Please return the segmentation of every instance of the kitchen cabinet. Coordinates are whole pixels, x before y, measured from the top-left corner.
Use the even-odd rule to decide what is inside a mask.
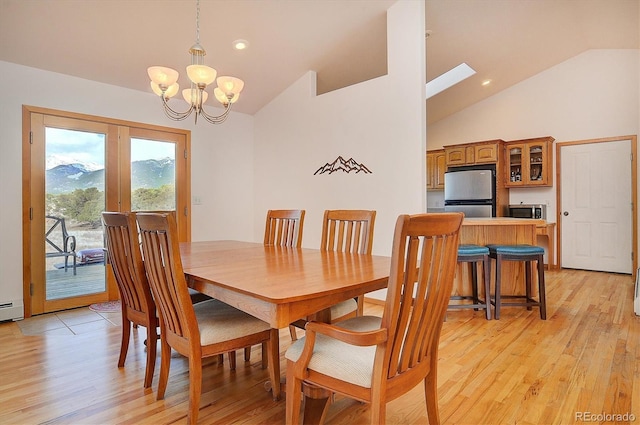
[[[447,167],[456,166],[482,164],[497,163],[499,159],[499,154],[502,148],[503,140],[496,140],[492,141],[471,143],[471,144],[449,146],[445,147],[446,163]]]
[[[555,139],[551,137],[543,137],[539,138],[505,142],[506,175],[505,180],[506,187],[528,187],[549,186],[553,186],[552,163],[552,144]]]
[[[446,158],[444,149],[440,149],[436,150],[427,151],[427,166],[426,164],[427,172],[427,190],[444,190],[444,174],[446,170]]]

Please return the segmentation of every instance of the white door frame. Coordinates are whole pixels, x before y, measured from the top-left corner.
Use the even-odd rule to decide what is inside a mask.
[[[637,179],[638,172],[637,153],[637,135],[627,136],[564,142],[556,143],[556,180],[557,184],[556,197],[557,236],[558,266],[561,267],[562,261],[562,219],[561,221],[562,207],[561,154],[562,148],[567,146],[585,144],[615,142],[629,140],[631,141],[631,173],[632,203],[634,207],[632,211],[632,221],[631,225],[632,231],[632,238],[633,260],[632,271],[634,280],[638,266],[638,240],[637,236],[638,230],[638,219],[637,194],[638,190]]]

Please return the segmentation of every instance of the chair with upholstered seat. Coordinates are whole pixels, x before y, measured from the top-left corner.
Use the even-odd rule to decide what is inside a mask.
[[[372,210],[325,210],[323,220],[322,235],[320,249],[324,251],[346,252],[370,255],[372,251],[376,212]],[[364,306],[364,294],[354,299],[350,299],[331,306],[331,323],[362,315]],[[304,328],[306,320],[299,320],[294,323],[295,327]],[[292,340],[296,339],[298,335],[292,334]]]
[[[544,268],[544,249],[538,246],[523,244],[510,245],[490,244],[486,246],[489,250],[489,256],[496,260],[495,287],[495,293],[491,303],[494,305],[494,315],[495,319],[500,319],[500,311],[502,306],[514,306],[525,307],[530,311],[534,306],[539,307],[540,316],[542,320],[546,320],[546,296]],[[509,261],[524,262],[525,286],[525,295],[516,294],[503,295],[501,278],[502,262]],[[538,298],[537,300],[532,297],[532,269],[531,264],[534,260],[537,264]],[[514,302],[505,302],[504,299],[521,300]]]
[[[156,313],[156,306],[146,277],[138,240],[137,226],[134,213],[103,212],[102,216],[108,260],[113,271],[120,295],[121,302],[122,324],[121,344],[118,367],[123,367],[127,355],[130,337],[131,326],[144,326],[147,330],[147,355],[144,388],[151,387],[155,367],[157,340],[157,328],[159,324]]]
[[[277,344],[278,338],[277,329],[271,329],[269,324],[230,306],[216,300],[210,300],[192,305],[182,265],[175,221],[171,215],[163,214],[137,213],[137,220],[142,242],[144,265],[158,310],[161,330],[161,367],[157,398],[163,400],[167,384],[171,360],[171,348],[189,359],[189,408],[187,418],[189,423],[197,423],[202,385],[202,359],[257,344],[267,343],[270,378],[271,382],[279,382],[279,377],[275,377],[274,366],[279,361]],[[274,391],[274,398],[279,394]]]
[[[372,210],[326,210],[324,214],[322,236],[320,249],[327,251],[348,252],[371,255],[372,251],[376,212]],[[364,302],[363,295],[354,300],[343,301],[331,307],[331,322],[333,323],[363,314]]]
[[[305,337],[293,343],[286,353],[287,364],[286,381],[286,424],[299,424],[302,399],[302,382],[371,404],[370,424],[385,423],[386,403],[409,391],[419,383],[423,382],[429,424],[439,424],[437,382],[438,344],[456,269],[459,232],[463,217],[463,213],[443,213],[436,214],[402,215],[398,217],[394,236],[388,289],[382,317],[360,316],[333,324],[308,322]]]
[[[304,225],[305,210],[295,209],[289,210],[270,210],[267,212],[264,236],[264,246],[271,246],[294,247],[300,248],[302,244],[302,240]],[[292,340],[296,340],[296,331],[294,325],[290,325],[289,329]],[[249,359],[250,353],[245,348],[245,360]]]
[[[264,236],[264,245],[268,246],[301,247],[305,213],[305,210],[269,210],[267,213]]]
[[[147,355],[144,387],[149,388],[152,383],[155,366],[157,347],[157,330],[159,323],[157,316],[156,307],[145,272],[140,245],[135,212],[103,212],[102,217],[108,262],[113,272],[120,296],[122,321],[121,344],[118,367],[124,367],[130,339],[131,327],[144,326],[147,331]],[[212,298],[193,290],[189,289],[191,303],[197,303]],[[229,352],[230,369],[236,368],[235,352]],[[222,355],[218,361],[222,362]]]
[[[490,267],[489,250],[487,247],[473,244],[460,244],[458,251],[457,263],[470,264],[470,272],[472,295],[452,295],[449,299],[455,302],[449,304],[449,309],[463,309],[472,308],[476,310],[484,309],[487,321],[491,319],[490,296]],[[478,283],[478,273],[477,271],[478,263],[482,264],[483,272],[484,299],[480,299]]]

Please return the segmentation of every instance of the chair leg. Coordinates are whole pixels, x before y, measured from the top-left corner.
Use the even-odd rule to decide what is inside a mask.
[[[236,352],[234,351],[230,351],[228,352],[229,364],[230,370],[235,370],[236,368]]]
[[[251,351],[252,347],[250,346],[244,348],[244,358],[245,362],[249,362],[251,358]]]
[[[425,399],[428,419],[430,425],[437,425],[440,423],[438,402],[437,389],[437,359],[431,360],[432,368],[424,379],[424,383]]]
[[[472,299],[473,304],[477,304],[479,303],[478,292],[478,281],[477,266],[477,262],[474,261],[469,263],[471,274],[472,293],[473,301]],[[474,308],[474,311],[478,311],[478,308]]]
[[[494,314],[495,320],[499,320],[500,315],[501,293],[501,255],[497,254],[496,257],[496,272],[495,281],[496,283],[495,287],[494,308],[495,306]]]
[[[296,327],[293,325],[289,325],[289,330],[292,341],[296,341],[297,339],[297,334]]]
[[[190,356],[189,361],[189,406],[187,423],[195,425],[197,422],[199,411],[200,399],[202,387],[202,358],[198,356]]]
[[[286,425],[297,425],[301,423],[300,418],[300,413],[302,401],[302,381],[296,378],[294,372],[295,363],[287,359],[286,378]]]
[[[356,315],[359,316],[363,316],[364,314],[364,295],[363,295],[356,297],[357,306],[357,310]]]
[[[131,323],[126,317],[126,310],[123,306],[122,311],[122,328],[121,345],[119,358],[118,363],[118,367],[123,367],[125,363],[126,358],[130,339],[130,335]]]
[[[267,341],[262,343],[261,356],[262,354],[261,365],[262,369],[266,369],[268,366],[269,360],[268,362],[268,358],[269,350]]]
[[[526,302],[529,303],[532,298],[532,290],[531,292],[532,278],[531,261],[525,261],[525,282],[526,298]],[[531,311],[532,310],[532,306],[528,305],[526,310]]]
[[[271,329],[269,339],[266,343],[266,348],[263,342],[263,352],[267,351],[269,370],[269,377],[272,384],[271,387],[273,401],[278,401],[281,397],[280,374],[280,362],[279,339],[279,329]]]
[[[170,366],[171,356],[171,348],[167,342],[161,337],[161,363],[159,381],[157,393],[157,400],[162,400],[164,396],[166,390]],[[164,332],[161,330],[161,334]]]
[[[484,285],[485,294],[486,318],[487,320],[491,320],[491,316],[490,287],[490,260],[487,255],[483,261]]]
[[[370,421],[370,425],[375,425],[382,424],[386,423],[386,402],[379,397],[374,397],[371,402],[371,406],[370,410],[371,412]]]
[[[540,312],[540,316],[542,320],[546,320],[546,292],[545,283],[544,266],[543,255],[540,255],[537,261],[538,263],[538,277],[539,297],[540,307],[539,305]]]
[[[147,329],[147,342],[148,340],[147,349],[147,358],[145,375],[144,388],[150,388],[152,384],[155,367],[156,358],[157,350],[157,342],[158,336],[155,327]]]

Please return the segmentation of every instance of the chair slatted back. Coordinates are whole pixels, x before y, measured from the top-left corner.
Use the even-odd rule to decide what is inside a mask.
[[[124,308],[144,314],[149,313],[155,316],[155,306],[145,272],[139,242],[135,213],[103,212],[102,215],[108,259],[114,273]],[[142,325],[149,326],[149,322]]]
[[[324,214],[321,244],[320,250],[347,252],[365,254],[371,254],[372,250],[376,211],[368,210],[326,210]]]
[[[301,247],[304,222],[305,210],[269,210],[267,214],[264,238],[264,245],[270,246]]]
[[[180,255],[176,223],[172,214],[162,213],[137,213],[136,217],[141,237],[145,268],[154,298],[156,302],[161,320],[161,330],[171,345],[185,348],[192,344],[196,344],[200,348],[200,336],[196,319],[183,270]]]
[[[457,260],[457,253],[459,242],[459,231],[462,221],[463,213],[445,213],[443,214],[423,214],[411,216],[405,215],[398,218],[395,231],[388,291],[382,322],[382,326],[389,329],[389,340],[385,348],[379,348],[376,354],[376,364],[385,369],[387,378],[392,379],[414,369],[434,368],[437,361],[437,350],[444,317],[451,293]],[[425,378],[423,373],[418,379]],[[431,365],[423,365],[428,361]]]

